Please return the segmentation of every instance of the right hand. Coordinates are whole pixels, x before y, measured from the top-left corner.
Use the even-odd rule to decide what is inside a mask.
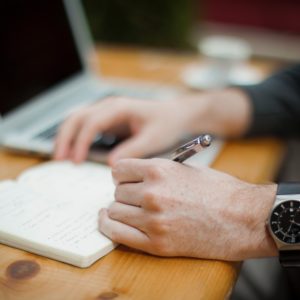
[[[114,148],[109,155],[107,163],[112,164],[120,158],[143,157],[163,151],[172,146],[181,138],[184,133],[189,133],[190,124],[192,120],[191,115],[193,110],[191,105],[185,101],[176,100],[172,101],[145,101],[134,99],[117,97],[109,98],[75,112],[64,122],[59,130],[56,140],[54,158],[59,160],[66,159],[70,159],[76,162],[80,162],[86,159],[90,147],[97,133],[107,132],[117,127],[125,127],[129,129],[129,138]]]
[[[106,209],[101,210],[99,216],[99,229],[113,241],[157,255],[164,256],[180,256],[237,261],[244,259],[279,255],[276,246],[266,229],[265,222],[273,204],[276,192],[276,185],[256,185],[245,182],[224,173],[205,167],[195,168],[166,159],[124,159],[117,162],[114,166],[112,172],[116,186],[115,195],[115,201]]]

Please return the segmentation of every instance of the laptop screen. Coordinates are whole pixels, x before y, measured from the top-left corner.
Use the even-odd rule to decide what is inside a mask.
[[[62,0],[51,0],[47,1],[35,0],[2,0],[0,6],[0,115],[4,115],[21,104],[47,89],[81,71],[83,67],[73,37],[64,5]]]

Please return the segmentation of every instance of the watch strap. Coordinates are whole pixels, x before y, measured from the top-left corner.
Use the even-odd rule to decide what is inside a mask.
[[[289,299],[299,299],[300,297],[300,287],[299,283],[300,273],[300,268],[298,267],[283,267],[283,272],[285,275],[287,279],[287,283],[289,287],[290,292],[290,296]]]
[[[300,183],[298,182],[285,182],[283,183],[279,183],[278,186],[277,191],[277,195],[291,195],[300,194]]]
[[[285,273],[287,277],[291,292],[293,298],[297,299],[300,295],[300,287],[299,283],[300,273],[300,250],[280,250],[279,253],[279,259]],[[277,190],[277,195],[293,195],[300,194],[300,182],[286,182],[284,183],[279,183]]]
[[[298,268],[300,273],[300,250],[282,250],[284,251],[279,251],[279,259],[282,266],[288,268]]]

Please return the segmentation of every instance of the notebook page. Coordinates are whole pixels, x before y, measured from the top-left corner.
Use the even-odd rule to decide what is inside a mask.
[[[32,168],[26,171],[19,177],[18,181],[35,191],[44,193],[51,197],[51,202],[56,202],[61,205],[66,202],[69,203],[79,203],[92,206],[96,208],[107,206],[113,201],[115,188],[112,180],[111,171],[109,167],[99,164],[88,162],[83,163],[78,165],[68,161],[59,162],[53,161],[51,162],[45,163]]]
[[[19,179],[19,183],[0,184],[0,241],[9,244],[37,253],[46,252],[46,256],[57,258],[59,256],[66,257],[70,263],[76,264],[76,259],[93,256],[98,253],[98,259],[116,246],[98,231],[98,212],[100,208],[109,205],[113,199],[114,188],[108,168],[88,163],[87,165],[76,166],[70,163],[59,163],[55,162],[38,166],[24,173]]]

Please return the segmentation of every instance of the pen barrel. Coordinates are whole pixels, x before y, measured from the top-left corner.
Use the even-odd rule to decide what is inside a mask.
[[[178,162],[182,162],[194,155],[203,149],[209,147],[211,144],[212,139],[210,135],[206,134],[202,135],[191,141],[178,148],[174,153],[172,159],[174,161]]]
[[[183,162],[197,153],[199,151],[193,150],[195,149],[191,149],[174,158],[173,161],[181,163]]]

